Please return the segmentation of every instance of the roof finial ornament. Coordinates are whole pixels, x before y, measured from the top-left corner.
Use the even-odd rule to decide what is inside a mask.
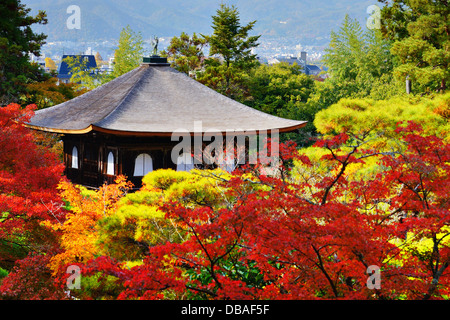
[[[157,36],[154,36],[154,38],[151,43],[153,48],[152,55],[153,56],[157,56],[158,54],[158,48],[157,50],[158,46],[159,40]]]

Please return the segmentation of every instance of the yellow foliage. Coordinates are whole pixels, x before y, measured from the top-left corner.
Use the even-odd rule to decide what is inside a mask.
[[[296,179],[304,180],[308,176],[310,179],[321,180],[326,176],[335,175],[340,168],[339,166],[335,167],[336,162],[321,158],[330,153],[328,149],[316,147],[310,147],[299,150],[299,155],[306,155],[310,160],[313,166],[311,167],[307,167],[297,161],[294,161],[293,176]],[[370,157],[365,159],[363,163],[352,163],[347,166],[345,174],[348,180],[358,180],[369,177],[373,174],[380,171],[380,167],[377,165],[378,157]],[[349,151],[344,147],[341,151],[335,152],[337,156],[344,155]]]
[[[189,172],[169,170],[158,170],[148,173],[143,179],[143,188],[133,193],[129,193],[119,201],[115,213],[102,218],[98,223],[96,246],[99,252],[116,258],[120,260],[132,261],[141,259],[148,247],[168,242],[178,242],[184,239],[186,232],[175,220],[166,217],[160,206],[174,201],[192,207],[200,205],[221,206],[224,200],[222,195],[224,191],[220,184],[221,179],[225,179],[229,174],[221,170],[193,170]]]
[[[432,98],[419,98],[412,96],[406,99],[403,97],[397,97],[386,100],[382,100],[376,101],[368,99],[343,99],[330,107],[317,113],[314,123],[317,129],[321,134],[328,135],[344,132],[350,132],[356,135],[360,135],[366,133],[371,133],[374,137],[383,138],[390,138],[395,136],[394,130],[399,122],[414,121],[421,125],[424,129],[424,133],[430,135],[436,135],[445,139],[450,139],[450,125],[449,121],[450,109],[450,93],[439,95]]]
[[[450,120],[450,94],[447,94],[437,99],[437,101],[436,105],[432,111],[448,121]]]
[[[403,264],[400,262],[408,259],[413,256],[423,259],[431,256],[435,250],[434,245],[434,241],[430,238],[423,235],[412,233],[414,232],[408,232],[405,239],[394,238],[390,242],[402,250],[395,259],[391,259],[390,263],[396,263],[400,265]],[[450,238],[448,235],[450,231],[450,227],[446,226],[443,226],[440,233],[436,234],[436,240],[440,249],[446,247],[450,247]]]
[[[158,238],[155,232],[148,232],[157,228],[158,230],[159,224],[158,222],[164,218],[164,214],[157,205],[139,205],[124,205],[119,208],[116,214],[119,223],[124,226],[128,224],[136,224],[134,238],[137,241],[145,241],[151,243],[156,243]]]
[[[430,255],[433,251],[434,243],[433,239],[426,237],[421,237],[419,240],[413,232],[409,232],[406,238],[407,240],[403,241],[402,245],[404,250],[418,256],[423,256]],[[439,247],[450,247],[450,237],[447,237],[450,231],[450,227],[446,226],[443,226],[440,233],[436,234],[436,242],[439,242]]]
[[[143,190],[153,190],[158,189],[165,190],[169,188],[172,184],[180,182],[189,178],[191,173],[183,171],[177,171],[170,169],[165,170],[157,170],[152,172],[148,174],[142,179],[143,185]]]
[[[156,170],[146,175],[143,179],[143,188],[134,195],[130,195],[126,200],[136,199],[136,197],[150,197],[151,192],[158,194],[163,201],[177,201],[192,205],[201,204],[206,204],[215,205],[220,199],[220,194],[224,191],[220,185],[221,179],[227,179],[230,175],[226,172],[220,169],[212,170],[192,170],[189,172],[180,171],[178,172],[170,169],[164,170]],[[153,197],[157,197],[154,193]]]
[[[45,59],[45,67],[49,68],[51,70],[56,71],[57,69],[56,63],[51,59],[52,58],[47,57]]]
[[[399,141],[399,134],[394,131],[400,122],[414,121],[423,127],[425,135],[435,135],[450,142],[450,124],[449,120],[450,110],[450,93],[429,98],[421,98],[413,96],[407,98],[401,97],[395,97],[388,100],[352,99],[342,99],[336,104],[317,113],[314,123],[318,131],[326,137],[345,132],[351,137],[357,136],[364,139],[366,143],[360,148],[376,150],[382,152],[402,151],[403,146]],[[331,171],[331,162],[320,158],[330,152],[326,149],[311,147],[300,150],[300,154],[308,156],[313,164],[313,168],[307,168],[300,163],[295,163],[294,177],[305,180],[312,179],[318,180],[336,173]],[[380,172],[384,169],[377,163],[381,156],[373,156],[363,159],[364,163],[350,164],[346,169],[345,176],[350,180],[370,179],[375,174]],[[352,148],[342,146],[340,151],[334,151],[338,156],[348,153]],[[360,153],[354,153],[355,158],[363,155]],[[348,145],[353,145],[357,142],[349,142]]]
[[[175,242],[183,241],[187,232],[173,219],[167,218],[160,207],[173,201],[181,203],[186,206],[193,207],[200,205],[207,205],[213,207],[222,207],[227,200],[224,195],[226,190],[222,187],[221,182],[230,177],[228,173],[219,169],[215,170],[193,170],[189,172],[178,172],[170,170],[155,170],[143,177],[143,188],[133,193],[126,193],[131,186],[123,177],[119,178],[115,184],[104,186],[98,190],[91,190],[65,182],[60,184],[61,195],[70,205],[70,211],[65,222],[61,225],[52,225],[56,229],[62,231],[61,246],[64,250],[61,254],[56,255],[51,261],[51,268],[55,272],[63,265],[75,262],[85,262],[99,255],[108,255],[123,261],[140,261],[146,253],[148,247],[164,243],[168,241]]]

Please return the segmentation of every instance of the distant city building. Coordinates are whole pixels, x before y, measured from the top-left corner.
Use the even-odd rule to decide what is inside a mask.
[[[85,52],[85,55],[94,55],[95,57],[96,52],[91,49],[93,48],[89,47],[88,48]]]
[[[299,56],[299,57],[290,56],[280,57],[276,57],[269,59],[268,60],[268,64],[271,65],[283,62],[287,63],[290,65],[296,64],[303,67],[303,68],[302,72],[306,74],[307,75],[312,75],[317,76],[322,72],[321,68],[316,65],[311,64],[307,64],[307,52],[303,51],[302,51]]]
[[[70,69],[67,63],[66,63],[64,59],[68,57],[79,58],[81,63],[81,61],[86,61],[86,70],[89,70],[93,68],[97,68],[97,65],[96,60],[94,55],[63,55],[58,71],[58,76],[59,82],[64,83],[69,83],[72,76],[71,70]]]
[[[29,58],[31,62],[36,63],[37,63],[44,72],[49,73],[51,72],[50,68],[46,67],[46,65],[45,58],[46,58],[45,54],[44,54],[40,56],[36,56],[33,54],[29,54]]]
[[[318,76],[321,71],[322,71],[318,66],[314,65],[305,65],[304,68],[304,73],[308,75],[311,75]]]
[[[295,63],[298,65],[302,65],[300,61],[296,57],[292,57],[293,56],[289,57],[279,57],[273,58],[268,60],[268,63],[272,65],[275,64],[283,62],[289,63],[287,64],[292,65]]]
[[[307,63],[307,53],[306,51],[302,51],[300,54],[300,60],[302,60],[302,63],[305,64]]]

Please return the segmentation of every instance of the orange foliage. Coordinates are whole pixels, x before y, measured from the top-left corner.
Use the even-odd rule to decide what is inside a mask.
[[[31,83],[27,85],[27,92],[25,96],[25,104],[36,104],[37,109],[42,109],[65,102],[87,92],[87,90],[85,89],[78,90],[77,85],[72,83],[64,84],[66,83],[61,83],[57,84],[57,78],[51,78],[45,81]]]
[[[70,211],[67,215],[65,222],[61,224],[53,224],[53,229],[62,231],[62,236],[60,240],[61,248],[65,250],[51,259],[50,268],[56,273],[61,266],[71,263],[85,262],[95,257],[96,252],[96,248],[95,244],[98,239],[97,228],[97,221],[104,217],[114,214],[118,205],[118,200],[122,198],[133,185],[123,176],[119,176],[116,180],[116,183],[111,185],[105,184],[97,191],[82,191],[82,187],[76,186],[67,181],[62,181],[58,187],[61,191],[61,197],[67,201],[70,205]]]

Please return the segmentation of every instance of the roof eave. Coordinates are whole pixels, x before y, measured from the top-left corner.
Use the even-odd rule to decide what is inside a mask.
[[[24,123],[24,126],[31,129],[48,132],[62,134],[85,134],[93,131],[116,135],[123,136],[172,136],[175,132],[147,132],[129,131],[125,131],[103,128],[95,125],[91,125],[83,129],[66,129],[43,127]],[[258,134],[261,132],[273,131],[277,130],[281,133],[291,132],[303,128],[307,123],[306,121],[299,124],[292,126],[280,128],[272,128],[264,130],[254,130]],[[225,135],[228,133],[232,132],[236,134],[248,134],[248,132],[252,130],[245,131],[239,130],[234,131],[216,132],[206,131],[198,132],[194,132],[190,133],[191,136],[200,135],[214,135],[221,134]]]
[[[236,135],[243,134],[249,135],[247,134],[251,131],[253,131],[257,134],[260,134],[262,132],[269,132],[273,131],[278,130],[279,133],[283,133],[290,132],[303,128],[308,123],[305,121],[298,124],[292,126],[280,128],[272,128],[264,130],[262,129],[256,130],[252,130],[242,131],[244,130],[213,132],[209,131],[195,132],[190,133],[191,136],[204,135],[211,135],[211,136],[220,134],[225,135],[231,132],[235,133]],[[91,125],[93,131],[122,136],[163,136],[168,137],[172,136],[175,132],[153,132],[131,131],[124,131],[99,127],[100,126]],[[177,134],[182,136],[182,133]]]
[[[43,131],[52,133],[63,134],[85,134],[90,132],[93,131],[93,126],[91,125],[86,128],[82,129],[68,129],[52,128],[37,126],[25,123],[24,122],[24,126],[34,130]]]

